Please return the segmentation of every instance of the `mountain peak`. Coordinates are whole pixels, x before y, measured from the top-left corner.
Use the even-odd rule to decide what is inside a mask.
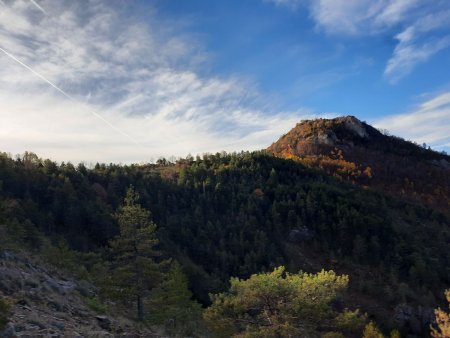
[[[398,137],[385,135],[373,127],[353,116],[343,116],[330,119],[322,118],[302,121],[267,149],[269,153],[279,157],[295,159],[308,166],[321,169],[334,176],[340,177],[355,183],[377,188],[414,199],[441,205],[447,208],[450,204],[450,187],[446,187],[437,193],[429,188],[431,180],[439,185],[443,178],[448,179],[450,175],[450,157],[440,153],[427,149],[416,144]]]
[[[357,143],[366,142],[381,135],[376,129],[361,121],[354,116],[343,116],[331,119],[322,119],[304,120],[299,123],[288,133],[284,135],[276,142],[269,147],[268,151],[275,154],[282,152],[288,152],[292,155],[311,155],[327,151],[336,146],[352,147]]]

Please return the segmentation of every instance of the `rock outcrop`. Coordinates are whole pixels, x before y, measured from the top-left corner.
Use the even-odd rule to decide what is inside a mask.
[[[95,288],[87,282],[82,283],[70,278],[55,270],[35,261],[23,254],[17,254],[10,251],[0,251],[0,294],[12,303],[11,314],[6,328],[0,333],[0,337],[157,337],[150,332],[144,332],[136,330],[132,322],[126,319],[97,314],[84,303],[83,296],[95,294]]]
[[[378,136],[379,132],[375,129],[364,123],[352,116],[347,116],[334,119],[325,119],[307,120],[297,124],[290,132],[284,135],[276,142],[269,147],[268,151],[275,154],[281,154],[297,156],[306,155],[315,155],[326,152],[336,147],[342,147],[344,148],[351,147],[359,141],[367,141],[373,136]]]
[[[296,160],[307,166],[320,169],[332,175],[366,187],[371,187],[411,201],[419,201],[448,212],[450,205],[450,159],[448,155],[427,149],[414,143],[378,130],[353,116],[345,116],[332,119],[325,119],[305,120],[299,123],[291,130],[267,148],[267,152],[277,156]]]

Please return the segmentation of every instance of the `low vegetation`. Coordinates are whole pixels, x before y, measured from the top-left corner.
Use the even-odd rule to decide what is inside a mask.
[[[365,318],[358,318],[358,313],[346,311],[339,313],[332,309],[331,304],[348,285],[348,276],[338,276],[332,271],[322,271],[316,274],[299,273],[295,274],[286,273],[284,267],[278,267],[271,272],[252,275],[248,280],[241,280],[233,277],[230,281],[230,289],[224,293],[212,295],[212,305],[206,309],[204,317],[207,323],[216,336],[221,337],[300,337],[317,336],[321,332],[326,335],[335,334],[344,327],[349,331],[359,331]]]
[[[8,322],[8,318],[10,315],[10,305],[6,298],[0,296],[0,331],[3,330]]]
[[[431,333],[432,337],[437,338],[441,338],[450,337],[450,313],[446,312],[439,308],[435,310],[436,322],[436,327],[432,327],[431,329]],[[449,308],[450,310],[450,290],[446,290],[445,294],[448,302]]]

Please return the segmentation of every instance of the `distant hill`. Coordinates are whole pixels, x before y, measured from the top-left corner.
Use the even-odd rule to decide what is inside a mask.
[[[395,136],[388,135],[363,122],[352,116],[345,116],[332,119],[324,119],[306,120],[299,123],[291,130],[268,148],[268,152],[282,158],[294,159],[309,167],[318,168],[332,175],[355,183],[360,185],[374,188],[403,198],[412,201],[418,201],[447,210],[450,206],[450,156],[423,147]]]

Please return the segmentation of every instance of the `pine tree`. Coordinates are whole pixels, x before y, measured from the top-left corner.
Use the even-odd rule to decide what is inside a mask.
[[[202,310],[201,305],[192,299],[192,294],[188,287],[188,281],[179,263],[173,262],[165,280],[160,286],[152,291],[147,303],[150,308],[155,310],[155,314],[152,318],[152,322],[156,324],[165,324],[167,329],[187,335],[191,335],[198,327],[202,317]]]
[[[435,310],[435,313],[437,329],[433,327],[431,329],[431,336],[435,338],[441,338],[450,337],[450,314],[439,308]],[[447,300],[449,303],[449,309],[450,307],[450,290],[446,290],[445,293]]]
[[[378,328],[374,322],[369,322],[365,327],[363,333],[363,338],[384,338],[384,336]]]
[[[10,314],[10,306],[9,302],[1,296],[0,297],[0,331],[3,330],[8,322],[8,318]]]
[[[137,315],[139,320],[143,320],[145,315],[144,306],[144,300],[148,295],[151,290],[159,285],[163,279],[162,267],[166,264],[166,261],[157,262],[157,258],[162,254],[155,248],[158,244],[158,240],[156,236],[156,226],[150,219],[150,212],[144,208],[138,203],[139,195],[135,192],[133,187],[129,187],[124,202],[115,215],[120,227],[120,234],[110,241],[110,245],[114,256],[113,267],[111,278],[113,289],[113,294],[124,300],[132,299],[137,305]]]
[[[327,327],[333,325],[335,314],[332,310],[330,304],[348,284],[348,275],[338,276],[332,271],[322,271],[316,274],[309,274],[301,272],[297,274],[286,273],[284,267],[279,267],[268,273],[255,274],[245,281],[234,277],[230,281],[231,286],[228,292],[212,295],[212,305],[204,311],[204,318],[211,331],[219,337],[304,337],[317,335],[321,325]]]

